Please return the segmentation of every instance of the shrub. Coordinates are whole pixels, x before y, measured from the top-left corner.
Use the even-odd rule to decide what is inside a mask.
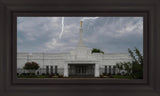
[[[31,73],[26,73],[26,77],[27,76],[31,75]]]
[[[42,73],[42,75],[47,75],[44,73]]]
[[[51,78],[55,75],[50,74],[52,75],[49,75],[49,78]]]
[[[53,73],[50,75],[54,76],[57,74]]]
[[[130,74],[126,73],[125,76],[128,76]]]
[[[62,75],[58,75],[59,78],[62,78],[64,76]]]
[[[46,73],[46,75],[49,75],[49,73]]]
[[[125,75],[125,72],[122,72],[122,75]],[[128,73],[127,72],[127,74],[128,74]]]
[[[110,78],[114,78],[111,74],[109,77]]]
[[[105,76],[102,74],[101,73],[100,78],[103,78]]]
[[[21,75],[26,76],[28,74],[24,73],[21,73]]]
[[[24,69],[28,70],[30,74],[31,73],[35,73],[35,69],[36,71],[39,67],[39,65],[35,62],[26,62],[23,68]]]
[[[58,73],[54,74],[57,76],[60,74]]]
[[[39,71],[38,70],[37,75],[39,75]]]
[[[117,75],[121,75],[121,73],[117,73]]]
[[[31,73],[30,75],[35,75],[35,73]]]
[[[101,50],[96,48],[93,48],[91,52],[92,53],[103,53],[103,54],[105,53]]]
[[[107,73],[103,73],[103,75],[107,75]]]

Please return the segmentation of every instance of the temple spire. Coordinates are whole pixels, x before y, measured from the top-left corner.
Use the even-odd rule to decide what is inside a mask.
[[[83,22],[81,20],[80,25],[80,34],[78,47],[84,47],[83,40],[83,33],[82,24]]]
[[[81,27],[82,29],[82,25],[83,21],[81,21]]]

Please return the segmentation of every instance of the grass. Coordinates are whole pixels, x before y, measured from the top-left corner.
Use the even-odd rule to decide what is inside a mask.
[[[63,78],[63,76],[59,75],[58,76],[46,75],[26,75],[28,76],[24,75],[26,76],[22,75],[16,76],[19,78]],[[123,79],[134,79],[130,76],[116,75],[104,76],[106,75],[104,75],[100,75],[100,78],[110,78]],[[67,77],[70,78],[72,77]],[[92,76],[92,78],[93,78],[93,77]],[[95,76],[95,78],[96,78],[96,77]]]
[[[133,79],[133,77],[129,75],[100,75],[100,78],[111,78],[124,79]]]
[[[17,76],[17,78],[59,78],[59,76],[55,76],[45,75],[30,75],[26,76],[22,75],[21,76]]]
[[[126,76],[120,75],[111,75],[111,78],[115,78],[128,79],[134,79],[130,76]]]
[[[16,76],[19,78],[48,78],[50,76],[44,75],[33,75],[29,76]]]

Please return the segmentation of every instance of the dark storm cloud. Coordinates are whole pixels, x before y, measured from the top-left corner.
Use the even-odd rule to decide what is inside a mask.
[[[18,51],[22,52],[22,51],[43,52],[45,51],[50,52],[66,52],[71,50],[74,49],[77,44],[79,39],[79,35],[80,21],[83,17],[65,17],[64,20],[64,31],[60,39],[59,36],[62,29],[61,25],[62,19],[61,17],[54,18],[48,17],[38,17],[40,18],[34,17],[35,18],[27,17],[20,17],[22,18],[18,18],[18,36],[17,34],[18,42]],[[119,53],[126,52],[127,54],[127,49],[129,48],[133,49],[135,47],[139,48],[141,51],[143,48],[143,18],[141,17],[100,17],[96,19],[92,19],[84,20],[83,23],[84,37],[85,45],[89,47],[90,48],[98,48],[106,52],[107,53]]]
[[[86,24],[86,26],[84,26],[89,28],[87,29],[86,27],[85,29],[86,33],[84,33],[85,35],[85,39],[88,38],[86,41],[87,45],[91,48],[98,48],[110,53],[117,52],[127,52],[128,48],[132,49],[135,47],[136,47],[141,50],[143,49],[143,25],[143,19],[139,17],[110,17],[106,18],[101,18],[97,19],[94,21],[92,21],[92,25]],[[92,26],[97,26],[95,27],[90,27]]]

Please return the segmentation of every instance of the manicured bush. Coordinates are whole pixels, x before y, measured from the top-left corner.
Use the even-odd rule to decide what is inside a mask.
[[[121,75],[121,73],[117,73],[117,75]]]
[[[57,74],[53,73],[50,75],[54,76]]]
[[[49,78],[53,78],[51,77],[55,75],[49,75]]]
[[[101,73],[100,78],[103,78],[105,76],[102,74]]]
[[[39,71],[38,70],[37,75],[39,75]]]
[[[21,75],[26,76],[28,74],[24,73],[21,73]]]
[[[31,73],[30,75],[35,75],[35,73]]]
[[[114,78],[111,74],[109,77],[110,78]]]
[[[59,78],[62,78],[64,76],[62,75],[58,75]]]
[[[103,73],[103,75],[107,76],[108,74],[107,73]]]
[[[44,73],[42,73],[42,75],[47,75]]]
[[[60,74],[58,73],[54,74],[57,76]]]
[[[110,76],[110,74],[105,75],[108,76]]]
[[[24,69],[29,71],[29,73],[35,73],[35,69],[36,71],[39,67],[39,65],[35,62],[26,62],[23,68]]]
[[[122,75],[125,75],[125,72],[122,72]]]

